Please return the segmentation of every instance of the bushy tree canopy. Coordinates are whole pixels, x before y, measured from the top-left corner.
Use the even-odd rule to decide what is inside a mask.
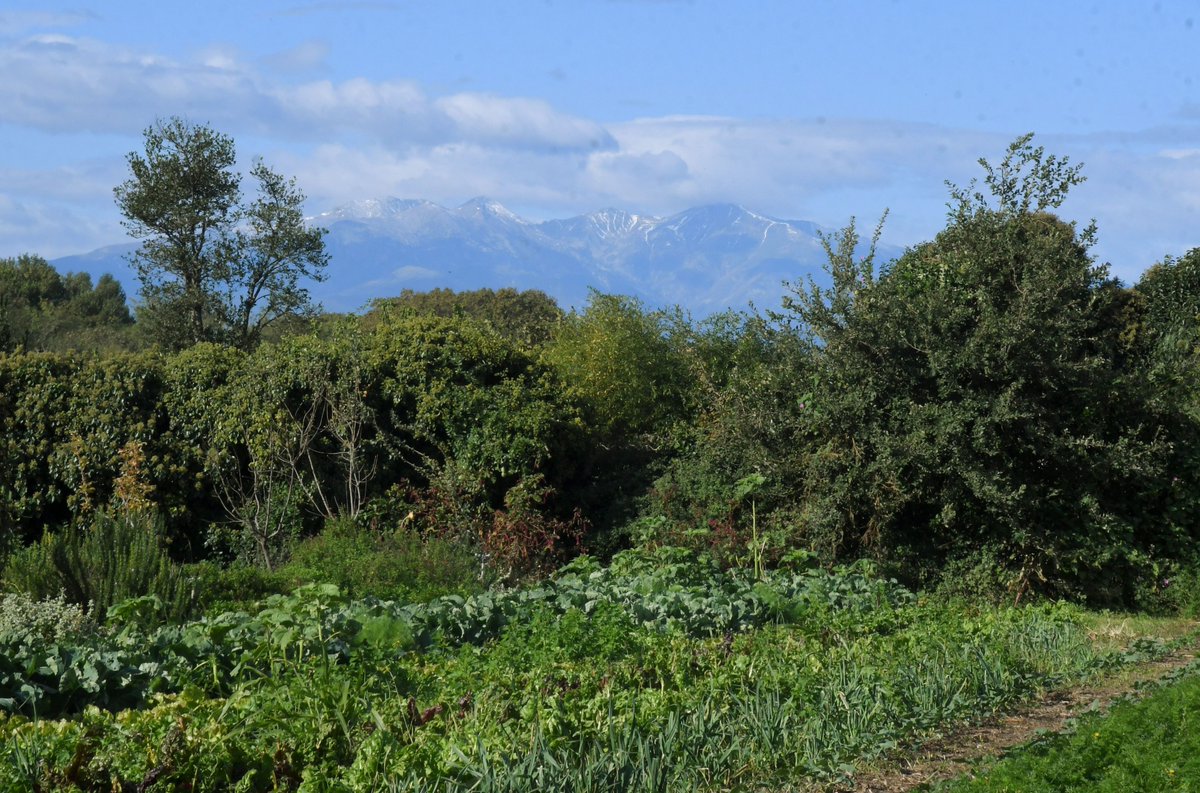
[[[1113,573],[1151,539],[1137,530],[1136,483],[1161,474],[1163,445],[1130,429],[1140,419],[1122,394],[1117,352],[1120,328],[1111,321],[1119,287],[1089,255],[1092,228],[1080,232],[1051,213],[1083,177],[1066,161],[1047,156],[1026,137],[1015,142],[998,168],[984,163],[990,198],[972,188],[954,190],[948,227],[931,242],[915,247],[876,276],[871,258],[856,260],[853,226],[830,245],[833,287],[798,292],[786,303],[809,335],[819,374],[821,431],[805,471],[808,521],[814,539],[836,555],[870,553],[913,569],[934,568],[952,558],[984,552],[1010,571],[1016,589],[1083,586]]]
[[[266,327],[283,318],[309,312],[313,309],[302,279],[322,280],[328,257],[324,249],[323,230],[305,227],[302,210],[305,197],[294,183],[258,161],[250,171],[259,188],[256,200],[243,204],[233,139],[208,127],[173,118],[158,122],[146,130],[144,153],[132,152],[127,156],[132,178],[115,188],[115,197],[130,234],[144,242],[132,259],[142,283],[140,320],[151,326],[154,337],[166,348],[177,349],[203,341],[225,342],[244,349],[255,347]]]
[[[488,288],[458,292],[451,289],[440,288],[422,292],[405,289],[397,297],[372,300],[372,309],[366,318],[369,324],[382,315],[394,312],[406,312],[450,318],[462,316],[484,323],[502,335],[521,345],[534,346],[543,344],[548,340],[563,317],[563,312],[553,298],[539,290],[518,290],[511,288],[493,290]]]

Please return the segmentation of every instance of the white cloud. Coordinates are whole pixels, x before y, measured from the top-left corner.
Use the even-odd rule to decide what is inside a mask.
[[[598,206],[627,202],[632,195],[645,194],[648,188],[656,191],[656,195],[672,194],[683,195],[689,193],[689,186],[693,183],[688,163],[675,152],[662,150],[637,153],[620,150],[612,152],[601,152],[589,158],[584,182],[599,197]],[[640,206],[649,206],[646,200],[635,202]]]
[[[1174,160],[1179,160],[1196,158],[1200,157],[1200,148],[1184,148],[1182,149],[1165,149],[1160,152],[1160,156]]]
[[[8,257],[30,252],[49,258],[89,251],[101,245],[121,241],[113,236],[114,228],[120,229],[110,217],[101,219],[66,202],[31,200],[8,193],[0,193],[0,257]]]
[[[609,126],[618,144],[618,152],[593,155],[588,164],[588,184],[618,202],[661,214],[704,203],[735,202],[774,215],[839,225],[855,214],[866,221],[891,207],[887,235],[901,242],[919,240],[935,232],[944,216],[945,178],[969,178],[978,154],[1001,150],[1007,141],[998,136],[903,122],[844,120],[742,119],[716,117],[669,117],[643,119]]]
[[[123,168],[113,161],[100,160],[66,165],[51,170],[0,167],[0,183],[6,193],[39,201],[66,202],[88,201],[100,196],[111,202],[113,186],[128,177]]]
[[[179,60],[61,34],[44,34],[0,42],[0,121],[52,132],[111,132],[133,134],[158,116],[185,115],[214,124],[233,134],[246,131],[297,141],[325,141],[350,132],[390,147],[452,141],[503,147],[589,150],[612,146],[612,139],[599,123],[557,111],[542,100],[463,93],[429,99],[412,80],[371,81],[361,77],[344,81],[276,82],[243,61],[233,49],[211,46],[193,60]],[[314,52],[297,56],[312,59]]]
[[[265,57],[261,60],[267,67],[283,73],[298,73],[320,68],[324,66],[331,49],[328,41],[313,39]]]
[[[856,215],[865,227],[890,208],[884,240],[903,245],[929,239],[944,226],[948,197],[946,179],[962,186],[982,174],[976,159],[1000,160],[1013,136],[882,121],[842,120],[745,120],[694,117],[651,119],[609,125],[616,148],[601,151],[500,149],[483,143],[420,144],[397,148],[326,145],[309,155],[286,155],[282,168],[298,177],[319,209],[370,195],[424,198],[450,205],[482,193],[541,217],[562,216],[610,205],[661,215],[704,203],[735,202],[769,214],[837,226]],[[1200,211],[1200,156],[1183,156],[1180,146],[1122,147],[1101,139],[1047,139],[1035,141],[1084,165],[1087,182],[1075,190],[1060,213],[1085,223],[1094,216],[1101,226],[1097,258],[1114,262],[1114,273],[1128,281],[1165,253],[1180,253],[1197,244],[1194,219]]]
[[[409,265],[393,270],[392,275],[395,281],[400,282],[433,278],[439,276],[438,272],[432,269],[417,266],[413,265]]]
[[[1079,209],[1079,216],[1096,218],[1099,230],[1098,258],[1112,263],[1113,274],[1128,282],[1135,281],[1143,270],[1166,255],[1180,255],[1200,244],[1200,232],[1195,221],[1200,215],[1200,156],[1181,157],[1173,149],[1145,151],[1098,147],[1079,154],[1089,180],[1076,189],[1071,205]]]
[[[592,210],[595,193],[580,182],[589,154],[570,150],[551,152],[453,142],[444,144],[413,146],[402,152],[376,145],[367,147],[336,144],[320,146],[311,155],[282,153],[275,161],[282,171],[295,175],[312,200],[309,204],[322,208],[365,197],[418,197],[451,205],[477,195],[488,195],[514,206],[541,208],[551,212]]]
[[[462,139],[504,144],[525,145],[531,141],[546,147],[569,149],[610,149],[614,143],[609,133],[598,123],[556,112],[548,103],[539,100],[506,98],[479,94],[461,93],[436,100],[435,107],[454,122]]]
[[[152,54],[117,48],[96,41],[55,34],[34,36],[17,41],[0,41],[0,72],[6,76],[0,83],[0,119],[6,123],[53,132],[135,133],[159,115],[196,113],[217,122],[230,122],[246,110],[248,96],[254,88],[249,76],[235,68],[194,63],[180,63]]]

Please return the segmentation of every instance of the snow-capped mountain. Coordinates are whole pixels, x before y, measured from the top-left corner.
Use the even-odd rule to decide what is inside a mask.
[[[653,306],[679,305],[700,316],[728,308],[744,308],[752,301],[761,306],[778,305],[785,280],[802,281],[810,274],[820,277],[825,258],[815,223],[768,217],[731,204],[697,207],[666,217],[650,217],[611,208],[570,218],[535,222],[523,219],[497,202],[481,196],[451,209],[426,201],[389,198],[356,201],[308,219],[311,224],[328,228],[327,247],[331,257],[327,281],[310,289],[328,310],[356,310],[376,298],[392,296],[407,288],[419,291],[445,286],[456,290],[509,287],[544,290],[566,307],[584,305],[589,288],[636,296]],[[132,296],[138,287],[121,256],[135,246],[121,245],[55,261],[60,269],[115,273]],[[899,255],[899,249],[880,246],[883,260]]]
[[[760,305],[777,305],[784,280],[803,281],[809,273],[819,277],[825,259],[817,224],[768,217],[731,204],[698,207],[667,217],[644,216],[612,208],[570,218],[533,222],[521,218],[495,201],[479,198],[450,209],[427,202],[395,200],[357,202],[314,217],[311,222],[329,229],[327,244],[332,256],[329,302],[358,304],[405,289],[504,287],[543,289],[565,306],[582,306],[589,288],[637,296],[652,305],[680,305],[701,315],[729,308],[745,308],[751,300]],[[879,252],[885,259],[899,254],[899,249],[885,247]]]

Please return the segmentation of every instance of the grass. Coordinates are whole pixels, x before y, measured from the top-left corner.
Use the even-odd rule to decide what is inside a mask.
[[[1145,791],[1200,791],[1200,664],[1194,662],[1171,681],[1144,699],[1119,701],[1106,715],[1089,714],[1079,720],[1070,732],[1041,738],[1003,759],[985,764],[969,775],[931,788],[939,793],[1033,793],[1040,791],[1076,791],[1094,793]]]
[[[1139,614],[1105,612],[1085,612],[1082,621],[1098,647],[1113,649],[1122,649],[1129,646],[1139,638],[1160,638],[1167,641],[1179,639],[1194,633],[1197,627],[1195,620],[1178,617],[1164,617]]]

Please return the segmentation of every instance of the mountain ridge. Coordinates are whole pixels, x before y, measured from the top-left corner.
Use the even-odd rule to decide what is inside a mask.
[[[480,195],[451,208],[427,200],[390,197],[359,199],[305,219],[328,229],[326,243],[331,259],[326,282],[310,285],[312,296],[333,311],[361,310],[373,299],[395,295],[405,288],[420,291],[439,287],[460,290],[492,288],[542,289],[568,308],[584,306],[590,289],[632,295],[653,306],[677,305],[701,315],[732,308],[779,305],[784,281],[804,281],[809,274],[821,281],[825,256],[819,235],[826,230],[811,221],[778,219],[731,203],[707,204],[660,217],[610,207],[566,218],[533,221],[524,218],[492,199]],[[53,260],[60,269],[114,274],[131,296],[136,293],[137,279],[123,256],[137,247],[132,242]],[[902,249],[881,244],[880,258],[894,258]]]

